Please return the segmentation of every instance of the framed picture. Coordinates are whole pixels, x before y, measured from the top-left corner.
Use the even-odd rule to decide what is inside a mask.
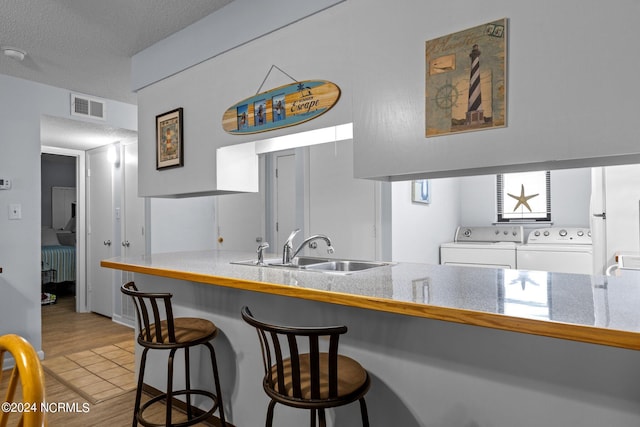
[[[425,107],[426,117],[425,132],[427,138],[450,134],[502,127],[506,127],[507,97],[506,71],[507,65],[507,19],[503,18],[489,23],[431,40],[427,41],[425,46],[426,62],[426,100]]]
[[[412,202],[416,203],[429,204],[431,201],[431,194],[430,181],[426,179],[416,180],[412,181]]]
[[[183,108],[178,108],[166,113],[156,116],[156,133],[157,169],[160,169],[183,166],[184,159],[183,150]]]

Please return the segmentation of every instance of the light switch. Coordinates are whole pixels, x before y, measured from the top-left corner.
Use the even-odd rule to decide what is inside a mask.
[[[12,220],[21,219],[21,204],[10,204],[9,207],[9,219]]]

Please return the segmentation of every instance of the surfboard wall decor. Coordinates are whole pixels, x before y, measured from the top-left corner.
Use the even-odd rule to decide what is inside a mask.
[[[340,88],[332,82],[317,80],[308,80],[294,83],[266,91],[241,101],[237,103],[225,111],[222,120],[223,129],[230,134],[240,135],[264,132],[296,125],[313,119],[323,114],[332,108],[340,98]]]

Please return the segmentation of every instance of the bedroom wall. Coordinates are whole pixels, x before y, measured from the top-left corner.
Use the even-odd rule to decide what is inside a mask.
[[[52,196],[51,187],[76,187],[76,159],[72,157],[47,154],[43,154],[41,160],[41,223],[42,227],[52,227]]]
[[[70,112],[70,91],[0,74],[0,91],[4,100],[11,98],[12,102],[0,102],[0,144],[6,148],[6,155],[0,156],[0,176],[12,179],[12,189],[0,191],[0,266],[4,270],[0,275],[0,335],[10,333],[22,335],[41,353],[41,346],[40,266],[41,214],[41,158],[40,121],[43,114],[72,119]],[[106,125],[137,131],[136,106],[108,100],[106,107],[110,113]],[[9,204],[20,204],[23,218],[10,220],[8,214]]]

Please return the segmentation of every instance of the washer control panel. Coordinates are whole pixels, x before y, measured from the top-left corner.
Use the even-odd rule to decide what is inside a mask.
[[[523,226],[461,226],[457,228],[454,242],[491,242],[489,243],[506,242],[523,243],[524,235]]]
[[[535,229],[529,232],[527,242],[527,244],[577,244],[592,245],[591,232],[589,228],[571,227],[551,227],[547,228]]]

